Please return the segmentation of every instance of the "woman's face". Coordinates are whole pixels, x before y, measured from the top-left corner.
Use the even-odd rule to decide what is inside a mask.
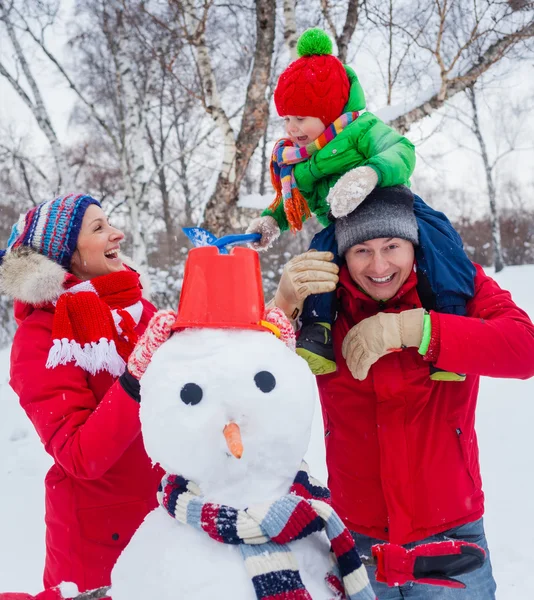
[[[123,264],[119,257],[120,242],[124,239],[124,233],[110,225],[104,212],[101,208],[95,205],[90,205],[86,210],[78,238],[77,246],[71,261],[71,272],[81,280],[85,280],[123,270]]]
[[[414,248],[412,242],[399,238],[376,238],[351,247],[345,254],[345,258],[351,277],[368,295],[377,300],[386,300],[394,296],[409,276],[414,264]]]

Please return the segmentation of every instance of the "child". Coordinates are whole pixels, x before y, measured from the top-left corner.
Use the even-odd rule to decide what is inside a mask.
[[[313,238],[310,248],[332,251],[339,263],[334,234],[333,219],[345,217],[353,211],[376,186],[387,187],[401,184],[408,185],[415,165],[415,152],[413,144],[370,112],[358,113],[365,108],[364,94],[355,72],[332,55],[332,41],[321,29],[310,29],[300,37],[297,48],[300,58],[292,63],[280,76],[274,95],[275,103],[279,114],[284,117],[287,137],[275,144],[271,165],[271,178],[277,194],[276,199],[260,218],[252,221],[246,232],[261,232],[262,238],[254,247],[259,250],[268,248],[283,230],[299,231],[304,221],[313,213],[325,228]],[[414,210],[419,228],[419,245],[415,248],[419,277],[418,291],[424,308],[464,315],[466,301],[473,296],[474,267],[463,251],[461,239],[445,216],[426,205],[419,197],[415,196]],[[306,359],[315,375],[336,371],[330,332],[335,303],[333,293],[308,297],[301,316],[302,328],[297,344],[297,353]],[[437,380],[463,380],[464,376],[431,369],[431,378]],[[438,272],[441,276],[438,282],[433,275]]]

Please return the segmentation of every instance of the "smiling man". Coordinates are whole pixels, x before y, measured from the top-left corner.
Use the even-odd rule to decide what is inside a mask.
[[[289,317],[299,314],[304,298],[313,293],[325,293],[337,287],[338,307],[332,331],[337,371],[317,378],[325,425],[326,458],[333,506],[353,534],[361,554],[371,556],[371,546],[384,540],[411,548],[429,542],[452,540],[475,542],[487,551],[486,561],[479,570],[457,577],[468,589],[441,588],[414,582],[389,587],[376,579],[373,565],[367,570],[378,600],[398,600],[402,598],[494,600],[495,587],[483,523],[484,504],[474,423],[480,375],[524,379],[534,375],[534,327],[527,314],[515,305],[510,296],[476,264],[475,291],[464,316],[435,312],[419,295],[420,284],[415,249],[420,244],[411,191],[405,186],[377,189],[351,214],[336,221],[335,232],[339,255],[345,258],[339,270],[329,252],[308,252],[292,259],[285,267],[274,301]],[[464,383],[428,379],[430,362],[446,371],[467,373]]]

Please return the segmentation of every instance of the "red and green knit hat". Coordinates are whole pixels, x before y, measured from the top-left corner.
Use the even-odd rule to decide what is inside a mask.
[[[300,58],[290,64],[280,76],[274,94],[275,105],[280,116],[292,115],[304,117],[309,116],[319,118],[325,126],[329,125],[343,113],[343,109],[349,98],[350,84],[343,64],[332,54],[333,46],[330,37],[322,30],[318,28],[306,30],[300,37],[297,44],[297,52]]]

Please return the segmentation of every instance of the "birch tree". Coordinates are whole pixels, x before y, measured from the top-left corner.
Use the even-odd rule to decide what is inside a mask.
[[[23,102],[29,109],[33,115],[39,128],[43,133],[48,141],[57,171],[57,179],[49,193],[53,194],[70,192],[74,187],[74,178],[66,157],[65,151],[59,139],[45,104],[40,87],[34,75],[19,36],[19,24],[27,25],[21,12],[13,0],[0,0],[0,31],[3,26],[13,49],[15,61],[20,73],[12,73],[4,62],[0,58],[0,75],[6,79]],[[54,11],[50,11],[51,19]]]
[[[255,40],[253,59],[249,65],[250,72],[239,129],[235,130],[222,100],[210,50],[211,43],[208,36],[208,20],[213,7],[212,0],[197,2],[193,0],[169,0],[170,5],[174,8],[188,42],[194,50],[200,87],[200,100],[206,112],[214,121],[222,139],[222,159],[214,190],[207,202],[204,217],[204,225],[216,234],[241,227],[237,206],[240,187],[250,160],[266,128],[268,117],[268,99],[266,94],[271,68],[271,58],[274,46],[276,0],[259,0],[254,4],[255,24]]]

